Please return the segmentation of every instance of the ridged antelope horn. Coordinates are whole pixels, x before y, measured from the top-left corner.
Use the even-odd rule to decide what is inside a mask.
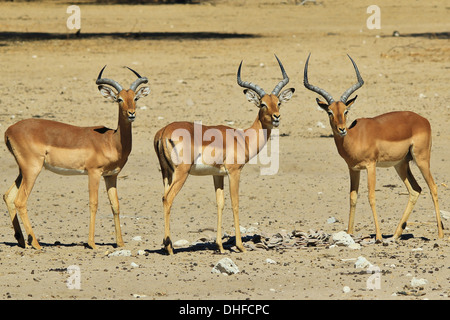
[[[356,74],[358,82],[351,87],[346,91],[344,93],[341,97],[340,100],[341,102],[345,103],[350,95],[358,89],[364,84],[364,82],[355,63],[352,58],[348,55],[354,67]]]
[[[101,70],[96,81],[96,84],[99,85],[104,84],[109,85],[113,87],[119,92],[121,92],[123,89],[121,85],[117,82],[113,80],[104,78],[101,78],[103,72],[106,67],[106,64]]]
[[[308,79],[308,74],[307,76],[308,70],[308,65],[311,53],[310,53],[305,64],[304,73],[304,86],[308,89],[312,91],[317,93],[326,99],[327,103],[330,105],[334,100],[331,95],[324,90],[320,88],[313,85],[309,84]]]
[[[275,54],[275,56],[278,62],[282,72],[283,80],[280,81],[277,85],[272,92],[272,94],[278,96],[278,95],[283,87],[286,86],[289,81],[289,79],[281,62]]]
[[[239,86],[250,89],[256,92],[260,97],[261,98],[266,94],[264,90],[260,87],[257,85],[250,82],[246,82],[241,80],[241,68],[243,61],[241,61],[241,62],[238,69],[237,78],[237,82]]]
[[[135,80],[130,87],[131,90],[136,91],[137,87],[141,84],[149,82],[148,81],[147,77],[141,77],[137,72],[132,69],[128,67],[126,67],[136,75],[139,78]]]

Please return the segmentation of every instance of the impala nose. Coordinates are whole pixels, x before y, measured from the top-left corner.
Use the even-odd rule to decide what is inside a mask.
[[[341,136],[345,136],[347,133],[347,131],[345,127],[343,128],[338,128],[338,131]]]
[[[135,120],[136,116],[136,112],[130,112],[129,110],[128,115],[128,119],[131,123],[132,122]]]
[[[272,125],[276,127],[278,127],[280,122],[281,115],[279,114],[273,114],[272,117]]]

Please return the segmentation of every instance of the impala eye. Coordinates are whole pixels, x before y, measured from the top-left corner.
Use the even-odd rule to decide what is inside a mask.
[[[124,101],[120,96],[117,100],[119,103]]]
[[[331,110],[327,111],[327,112],[329,116],[333,116],[334,115],[332,111]]]
[[[344,113],[344,115],[347,115],[349,110],[345,110]]]

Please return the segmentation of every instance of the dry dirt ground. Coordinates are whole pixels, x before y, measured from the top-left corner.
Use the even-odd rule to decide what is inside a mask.
[[[127,65],[149,78],[151,94],[138,102],[137,118],[133,126],[133,150],[118,180],[123,238],[131,256],[107,256],[116,251],[113,220],[104,186],[100,185],[99,206],[96,224],[97,251],[86,248],[89,222],[87,176],[61,176],[42,170],[28,202],[30,220],[43,249],[39,251],[19,247],[14,238],[10,219],[4,203],[0,221],[0,299],[261,299],[270,300],[315,299],[446,299],[450,296],[449,221],[444,219],[445,239],[438,239],[432,200],[425,182],[415,164],[411,168],[423,190],[402,239],[396,242],[389,241],[407,203],[406,189],[393,168],[378,170],[376,194],[378,213],[386,244],[372,244],[353,250],[346,247],[299,247],[281,250],[272,249],[237,253],[229,246],[225,255],[219,255],[211,248],[217,217],[212,177],[190,177],[174,202],[171,219],[171,234],[174,241],[184,239],[191,243],[203,238],[205,245],[179,247],[172,257],[161,251],[163,234],[162,180],[152,143],[154,135],[159,128],[175,120],[200,120],[205,124],[222,124],[240,128],[249,128],[257,114],[257,108],[248,102],[236,82],[236,72],[240,61],[244,60],[242,77],[270,91],[281,78],[274,52],[281,59],[296,91],[292,100],[281,107],[282,120],[279,129],[279,171],[273,175],[260,175],[263,164],[248,165],[243,169],[240,192],[240,225],[259,234],[316,230],[329,234],[347,229],[349,179],[346,164],[336,151],[326,115],[315,103],[316,95],[303,87],[302,76],[306,57],[311,51],[310,82],[324,88],[337,98],[356,81],[347,53],[355,58],[365,82],[349,115],[350,121],[395,110],[411,110],[429,118],[433,129],[433,141],[431,167],[438,189],[441,210],[450,211],[450,100],[448,83],[450,79],[449,8],[444,1],[376,0],[381,12],[381,29],[369,29],[366,22],[372,14],[365,11],[375,1],[321,1],[305,3],[248,0],[244,1],[210,1],[188,5],[100,5],[78,2],[81,12],[81,37],[72,36],[76,32],[66,27],[68,2],[0,2],[0,127],[2,131],[20,119],[42,117],[82,126],[101,125],[117,127],[117,106],[105,100],[97,90],[95,79],[102,66],[108,65],[104,75],[128,86],[135,77],[122,66]],[[355,234],[362,237],[375,234],[372,215],[367,199],[366,174],[362,173]],[[2,143],[0,190],[7,191],[19,171],[13,158]],[[380,270],[378,287],[372,289],[366,284],[371,274],[353,265],[360,255]],[[225,256],[236,262],[240,272],[229,276],[211,273],[212,267]],[[226,180],[223,231],[229,236],[235,235]],[[67,284],[71,265],[79,269],[79,288],[70,289]],[[415,287],[411,285],[412,278],[428,280],[426,284]],[[338,219],[334,224],[326,221],[331,217]],[[401,37],[391,36],[396,29]]]

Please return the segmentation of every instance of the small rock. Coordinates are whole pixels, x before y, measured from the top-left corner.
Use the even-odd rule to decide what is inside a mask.
[[[109,254],[108,253],[108,257],[117,256],[127,256],[125,257],[131,256],[131,251],[129,250],[119,250],[114,252],[113,252]]]
[[[178,240],[173,243],[173,247],[184,247],[189,245],[189,241],[183,239],[179,239],[181,240]]]
[[[211,272],[214,273],[224,274],[229,275],[235,274],[239,272],[239,270],[236,264],[229,258],[223,258],[214,266]]]
[[[349,293],[351,291],[350,287],[346,286],[343,287],[343,292],[345,293]]]
[[[140,236],[136,236],[131,239],[134,241],[142,241],[142,237]]]
[[[428,282],[428,280],[421,278],[420,279],[418,278],[413,277],[411,281],[411,286],[414,287],[421,287],[427,284]]]
[[[133,262],[131,262],[130,266],[133,268],[139,268],[139,265]]]
[[[144,250],[138,250],[137,254],[140,255],[147,255],[146,251]]]
[[[450,220],[450,212],[448,211],[440,210],[440,214],[442,218],[446,220]]]
[[[364,257],[363,256],[359,256],[354,264],[355,268],[366,268],[372,266],[372,264]]]
[[[336,245],[341,246],[348,246],[355,243],[352,237],[344,231],[340,231],[342,232],[339,232],[332,234],[332,239],[335,243]]]
[[[330,224],[337,222],[337,219],[335,217],[331,217],[327,219],[327,223]]]
[[[269,258],[268,257],[265,261],[266,263],[271,264],[277,264],[277,262]]]
[[[349,245],[348,248],[354,250],[359,250],[361,249],[361,245],[358,243],[353,243]]]

